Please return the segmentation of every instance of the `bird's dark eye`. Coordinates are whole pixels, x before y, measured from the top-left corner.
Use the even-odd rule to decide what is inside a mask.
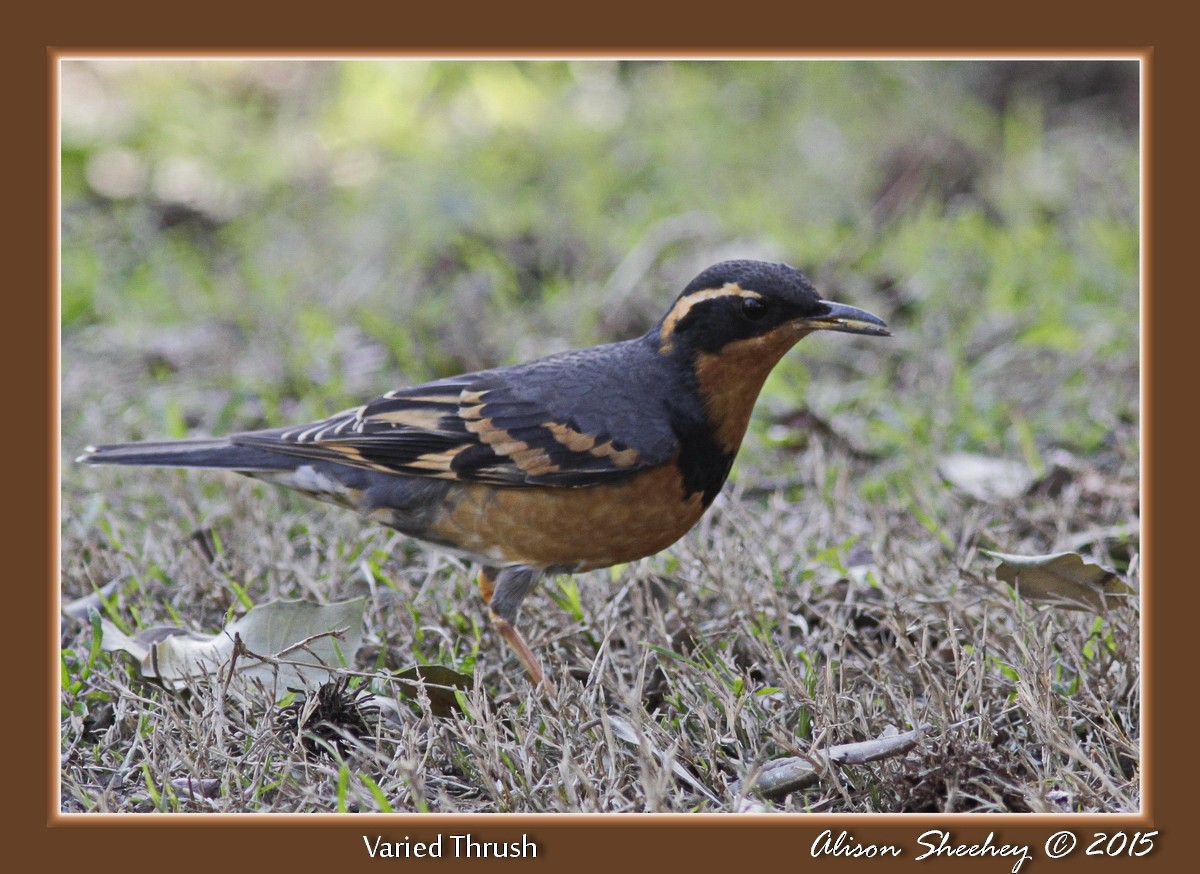
[[[742,315],[749,320],[754,321],[758,321],[765,317],[768,311],[768,304],[761,299],[753,297],[746,297],[742,299],[741,308]]]

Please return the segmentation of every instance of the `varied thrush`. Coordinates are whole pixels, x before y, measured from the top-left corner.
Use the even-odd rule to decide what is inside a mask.
[[[542,574],[573,573],[624,563],[659,552],[679,539],[697,522],[725,484],[762,385],[775,364],[799,339],[819,329],[887,337],[887,324],[867,311],[821,299],[805,275],[788,265],[741,260],[721,262],[703,271],[683,289],[662,319],[641,338],[552,355],[529,363],[476,372],[391,391],[360,406],[300,427],[244,432],[221,438],[88,447],[80,462],[225,469],[297,490],[316,499],[341,505],[416,539],[480,563],[478,583],[494,626],[536,682],[546,683],[540,664],[514,624],[524,598]]]

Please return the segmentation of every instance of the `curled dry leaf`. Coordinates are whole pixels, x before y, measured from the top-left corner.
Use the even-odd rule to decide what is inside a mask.
[[[118,576],[101,587],[86,595],[61,605],[60,612],[67,619],[79,622],[85,622],[92,611],[99,611],[104,607],[103,602],[112,598],[119,585],[124,581]]]
[[[123,650],[138,659],[144,677],[159,679],[171,688],[181,688],[198,679],[214,677],[232,661],[239,677],[261,680],[267,688],[274,688],[279,697],[286,695],[289,688],[314,688],[328,681],[332,671],[344,666],[362,642],[364,598],[325,605],[296,600],[260,604],[213,636],[161,626],[145,630],[130,638],[106,620],[102,620],[103,636],[102,647],[107,651]],[[241,638],[242,648],[234,662],[235,638]]]
[[[1002,562],[995,570],[996,577],[1011,585],[1021,597],[1031,600],[1049,601],[1068,608],[1102,611],[1115,604],[1119,599],[1136,595],[1136,590],[1123,580],[1116,572],[1086,561],[1078,553],[1068,552],[1032,556],[1001,553],[983,549],[983,553]]]

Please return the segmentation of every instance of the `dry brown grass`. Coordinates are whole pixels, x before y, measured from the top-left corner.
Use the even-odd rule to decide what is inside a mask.
[[[297,596],[329,601],[369,593],[368,638],[359,669],[402,668],[419,659],[476,672],[466,712],[438,719],[418,703],[405,703],[340,752],[314,757],[278,726],[278,710],[265,695],[244,694],[225,700],[212,685],[172,694],[138,680],[132,666],[106,655],[63,706],[89,701],[87,717],[63,722],[63,806],[65,810],[314,811],[338,809],[381,809],[369,779],[394,810],[467,811],[1131,811],[1139,808],[1139,613],[1134,603],[1097,617],[1015,602],[992,581],[974,545],[1002,538],[1007,547],[1044,548],[1036,533],[1091,509],[1093,527],[1114,523],[1130,506],[1085,493],[1079,480],[1051,499],[958,507],[957,524],[935,536],[903,508],[872,505],[845,488],[818,497],[831,469],[853,478],[852,462],[814,443],[795,465],[801,500],[728,492],[699,527],[667,554],[622,569],[544,583],[523,614],[523,626],[560,685],[558,705],[541,699],[485,621],[465,566],[418,551],[388,532],[366,528],[346,513],[305,505],[259,485],[220,475],[97,471],[71,475],[87,485],[67,491],[72,505],[103,484],[108,539],[93,524],[68,525],[64,537],[66,598],[120,577],[114,610],[144,626],[166,621],[212,631],[239,607],[231,582],[252,591],[255,602]],[[768,761],[924,723],[935,728],[904,758],[829,772],[817,787],[775,803],[736,794],[729,787]],[[91,637],[86,625],[65,632],[69,676],[77,676]],[[191,537],[197,524],[211,525],[222,547],[211,563]],[[383,699],[400,694],[382,675],[367,687]],[[566,610],[576,585],[582,620]],[[1015,527],[1030,533],[1014,543]]]

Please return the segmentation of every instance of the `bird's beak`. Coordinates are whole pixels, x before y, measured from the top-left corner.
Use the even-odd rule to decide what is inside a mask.
[[[822,300],[821,304],[828,308],[829,312],[819,316],[799,320],[799,325],[809,330],[828,330],[878,336],[891,336],[891,332],[883,320],[864,310],[835,302]]]

